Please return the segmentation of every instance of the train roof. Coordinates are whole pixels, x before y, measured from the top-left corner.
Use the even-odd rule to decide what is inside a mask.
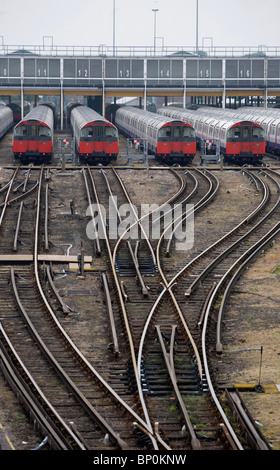
[[[73,117],[78,124],[80,128],[93,124],[95,122],[103,123],[110,126],[115,127],[112,123],[98,113],[92,109],[86,106],[82,105],[82,106],[75,107],[75,108],[71,110],[71,120]]]
[[[10,116],[13,120],[13,115],[12,111],[8,106],[4,105],[1,104],[0,107],[0,118],[3,118],[5,116]]]
[[[83,106],[83,104],[79,102],[69,102],[68,104],[67,102],[66,109],[69,114],[70,112],[71,114],[71,112],[74,108],[79,106]]]
[[[32,109],[15,127],[17,127],[23,124],[27,124],[29,120],[30,121],[37,121],[44,125],[45,125],[51,129],[53,129],[54,118],[52,109],[47,106],[41,105]]]
[[[139,108],[135,108],[127,106],[125,106],[117,110],[116,115],[124,114],[137,116],[139,122],[143,121],[143,122],[148,120],[150,125],[160,129],[161,127],[172,123],[176,123],[185,124],[192,127],[189,123],[187,123],[180,119],[162,115],[157,114],[149,111],[143,110]]]
[[[197,123],[204,123],[212,118],[212,123],[217,122],[214,124],[219,125],[224,129],[228,129],[234,126],[239,125],[255,125],[261,127],[256,121],[256,119],[243,119],[248,116],[236,116],[235,113],[223,113],[222,111],[218,112],[217,111],[212,113],[210,108],[207,114],[207,108],[204,108],[201,113],[199,109],[195,110],[191,110],[184,108],[163,107],[165,108],[159,108],[158,112],[166,112],[172,116],[181,117],[181,119],[191,119]]]

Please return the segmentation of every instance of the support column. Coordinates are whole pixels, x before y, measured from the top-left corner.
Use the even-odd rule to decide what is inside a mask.
[[[64,101],[63,84],[64,66],[63,58],[62,60],[61,58],[60,65],[60,82],[61,86],[60,99],[60,118],[61,123],[60,125],[62,131],[64,127],[64,125],[63,127],[64,115]]]
[[[226,106],[226,64],[225,59],[223,59],[222,64],[222,68],[223,86],[223,92],[222,107],[225,108]]]
[[[24,115],[24,58],[21,58],[21,119],[23,119]]]
[[[185,110],[186,106],[186,59],[184,59],[183,64],[183,107]]]
[[[269,103],[267,103],[268,99],[268,95],[267,88],[266,86],[264,90],[264,96],[263,105],[266,109],[267,108],[267,104]]]
[[[105,101],[105,61],[103,58],[102,63],[102,116],[105,117],[106,110]]]
[[[147,108],[147,59],[144,59],[144,110],[148,109]]]

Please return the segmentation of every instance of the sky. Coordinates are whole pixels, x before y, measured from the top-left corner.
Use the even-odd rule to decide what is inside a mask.
[[[6,45],[37,45],[53,43],[54,45],[85,46],[113,45],[113,0],[0,0],[0,41]],[[198,44],[209,46],[212,42],[214,46],[280,46],[279,20],[280,16],[280,0],[210,0],[198,0]],[[159,10],[156,14],[156,27],[157,45],[195,47],[196,39],[196,0],[115,0],[115,46],[154,46],[154,8]]]

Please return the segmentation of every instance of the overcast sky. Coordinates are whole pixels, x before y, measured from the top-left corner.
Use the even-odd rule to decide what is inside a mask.
[[[94,46],[105,44],[109,46],[113,45],[113,0],[1,0],[0,8],[1,22],[0,34],[3,38],[5,45],[39,45],[43,43],[43,37],[52,36],[54,45],[71,45]],[[204,38],[212,38],[214,46],[244,45],[256,46],[260,45],[275,46],[280,46],[279,20],[280,16],[280,0],[211,0],[199,0],[199,46]],[[116,46],[136,45],[153,46],[154,30],[154,13],[152,9],[160,9],[156,14],[157,26],[158,46],[163,40],[165,46],[195,46],[196,36],[196,0],[115,0],[116,10]],[[210,45],[210,39],[204,39],[204,44]],[[50,40],[46,37],[45,42]]]

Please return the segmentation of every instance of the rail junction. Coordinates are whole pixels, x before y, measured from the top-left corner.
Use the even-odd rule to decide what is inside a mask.
[[[114,242],[107,237],[86,242],[78,255],[72,256],[66,250],[64,255],[59,254],[63,232],[56,229],[57,220],[53,210],[62,197],[53,178],[57,171],[54,167],[24,167],[20,165],[12,170],[11,178],[1,189],[2,205],[1,228],[6,234],[1,251],[1,303],[9,298],[1,313],[1,366],[8,380],[17,391],[50,448],[96,450],[106,445],[106,450],[127,449],[173,450],[200,449],[270,449],[269,444],[260,433],[248,412],[237,389],[217,386],[211,369],[212,355],[222,354],[222,323],[223,313],[230,290],[248,263],[277,236],[279,229],[279,176],[275,171],[264,168],[259,175],[255,171],[243,169],[244,176],[256,190],[259,203],[234,228],[188,262],[183,261],[173,249],[172,238],[166,241],[163,232],[158,242],[144,237],[136,245],[122,236]],[[104,339],[100,335],[100,315],[93,329],[100,338],[87,346],[84,353],[72,337],[78,313],[68,303],[57,286],[69,270],[68,265],[81,279],[92,277],[103,290],[108,329]],[[181,169],[162,167],[161,171],[173,179],[177,188],[161,205],[192,201],[198,215],[218,196],[220,183],[214,171],[192,167]],[[118,196],[119,203],[133,204],[130,191],[120,175],[124,172],[114,167],[97,168],[85,166],[76,173],[86,206],[94,202],[107,207],[109,196]],[[221,404],[219,396],[224,393],[231,408],[242,424],[237,429],[229,412]],[[71,231],[79,221],[69,210],[63,217],[71,221]],[[56,176],[62,189],[69,176]],[[217,299],[221,296],[224,300],[217,312]],[[103,231],[107,234],[106,221],[101,220]],[[170,395],[175,403],[168,411]],[[144,221],[134,217],[140,228]],[[68,167],[69,174],[76,170]],[[173,231],[177,223],[172,220]],[[59,395],[53,392],[59,388]]]

